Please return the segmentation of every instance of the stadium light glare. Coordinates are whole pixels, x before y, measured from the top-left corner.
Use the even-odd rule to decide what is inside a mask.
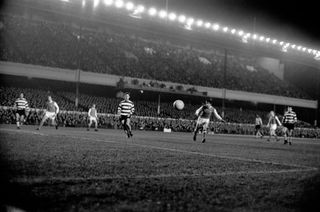
[[[198,27],[201,27],[203,25],[203,21],[202,20],[198,20],[196,23]]]
[[[177,17],[175,13],[170,13],[168,17],[170,18],[168,19],[172,21],[176,20],[176,16]]]
[[[316,50],[312,50],[312,53],[315,54],[318,52]]]
[[[251,33],[246,33],[245,37],[250,37],[251,35]]]
[[[266,42],[269,43],[270,42],[270,38],[268,38],[270,37],[266,38]]]
[[[101,0],[94,0],[93,4],[93,8],[95,8],[99,5],[100,1]]]
[[[107,6],[111,6],[112,5],[114,1],[112,0],[104,0],[104,4]]]
[[[306,47],[303,47],[302,50],[304,53],[306,51]]]
[[[167,16],[167,12],[163,10],[162,9],[159,13],[159,17],[162,18],[166,18]]]
[[[187,20],[187,24],[191,26],[194,22],[194,19],[192,18],[188,18]]]
[[[223,30],[224,32],[228,32],[228,27],[224,27]]]
[[[134,4],[131,2],[127,2],[126,5],[126,9],[130,11],[134,9]]]
[[[294,44],[290,46],[292,47],[291,48],[295,49],[296,45]]]
[[[211,25],[211,23],[207,22],[205,24],[206,29],[207,27],[208,29]]]
[[[277,40],[275,39],[273,39],[272,43],[275,44],[277,43]]]
[[[309,52],[307,53],[311,53],[312,49],[309,48],[307,51]]]
[[[178,20],[180,23],[184,23],[186,21],[186,17],[184,15],[180,15],[178,18]]]
[[[122,8],[124,6],[124,2],[121,0],[116,0],[115,5],[117,8]]]
[[[254,34],[252,38],[255,40],[256,40],[258,36],[255,34]]]
[[[84,8],[86,4],[86,0],[82,0],[82,8]]]
[[[285,43],[282,41],[279,43],[280,45],[281,46]]]
[[[154,8],[150,8],[148,11],[149,15],[151,16],[155,16],[157,12],[158,11]]]
[[[260,36],[259,39],[261,41],[262,41],[266,38],[264,36]]]
[[[237,29],[232,29],[231,32],[233,34],[235,34],[236,30]]]
[[[244,33],[241,29],[238,33],[239,36],[242,36]]]
[[[301,50],[301,48],[303,47],[299,46],[298,45],[297,50]]]
[[[219,24],[214,24],[213,26],[213,30],[217,31],[217,30],[221,29],[220,28]]]
[[[135,11],[137,13],[141,13],[145,11],[145,7],[142,5],[138,5]]]

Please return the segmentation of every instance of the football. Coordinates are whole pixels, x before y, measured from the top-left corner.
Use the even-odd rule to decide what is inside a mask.
[[[184,102],[181,100],[176,100],[175,102],[174,100],[173,107],[178,110],[182,110],[184,107]]]

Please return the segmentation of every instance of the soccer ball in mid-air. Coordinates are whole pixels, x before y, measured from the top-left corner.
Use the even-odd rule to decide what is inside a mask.
[[[184,102],[181,100],[176,100],[175,102],[174,100],[173,107],[178,110],[182,110],[184,107]]]

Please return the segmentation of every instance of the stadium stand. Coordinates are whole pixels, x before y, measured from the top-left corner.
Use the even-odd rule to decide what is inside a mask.
[[[56,23],[43,20],[32,20],[17,16],[2,15],[1,22],[1,36],[2,40],[0,48],[0,60],[7,61],[71,69],[79,68],[85,71],[104,73],[163,81],[173,81],[179,83],[231,89],[301,98],[311,98],[300,90],[287,82],[279,79],[272,74],[256,65],[254,57],[232,53],[228,53],[227,74],[227,81],[223,82],[224,49],[211,47],[208,49],[199,44],[195,44],[195,46],[176,44],[164,38],[155,37],[144,33],[131,32],[127,35],[122,31],[111,27],[101,30],[84,27],[80,29],[77,25],[68,23]]]

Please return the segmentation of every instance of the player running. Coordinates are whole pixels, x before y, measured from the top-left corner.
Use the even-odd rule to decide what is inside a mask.
[[[38,126],[37,130],[40,130],[43,125],[47,119],[51,119],[52,121],[52,125],[54,125],[57,130],[58,128],[58,124],[55,120],[56,117],[59,112],[59,107],[55,101],[53,101],[51,96],[48,96],[48,102],[46,104],[47,108],[46,106],[45,115],[43,117],[39,127]]]
[[[88,126],[87,131],[89,131],[92,124],[93,121],[95,125],[95,131],[98,131],[98,125],[97,118],[98,120],[96,106],[94,103],[90,109],[89,108],[88,114],[89,118],[89,122]]]
[[[197,133],[198,135],[199,130],[202,130],[203,137],[202,142],[203,144],[206,140],[206,135],[212,112],[216,118],[221,121],[225,122],[217,112],[215,108],[213,107],[209,101],[206,101],[205,104],[196,110],[195,115],[198,117],[195,129],[194,130],[193,140],[196,141]]]
[[[25,94],[21,93],[18,99],[17,98],[14,104],[14,108],[16,112],[16,121],[17,129],[21,129],[20,128],[23,124],[24,123],[26,118],[28,114],[27,114],[29,110],[29,106],[27,101],[24,97],[24,95]]]
[[[288,107],[287,111],[284,114],[282,121],[282,123],[284,127],[284,144],[290,143],[288,144],[291,145],[292,145],[292,135],[294,128],[295,123],[297,122],[297,118],[296,114],[292,109],[292,107]]]
[[[256,138],[261,137],[259,138],[263,138],[263,135],[260,130],[262,125],[263,125],[261,117],[257,114],[256,113],[255,124],[255,134]]]
[[[129,100],[130,96],[129,93],[125,93],[124,96],[124,100],[121,101],[118,107],[118,115],[120,115],[120,117],[119,119],[122,125],[124,130],[129,138],[133,136],[130,123],[130,118],[132,114],[133,114],[135,110],[133,102]]]
[[[278,138],[276,133],[277,125],[281,126],[281,124],[278,118],[275,114],[274,111],[270,111],[268,125],[267,123],[267,127],[269,127],[269,139],[268,137],[267,141],[270,141],[271,137],[274,136],[276,140],[277,141],[281,140],[279,139]]]

